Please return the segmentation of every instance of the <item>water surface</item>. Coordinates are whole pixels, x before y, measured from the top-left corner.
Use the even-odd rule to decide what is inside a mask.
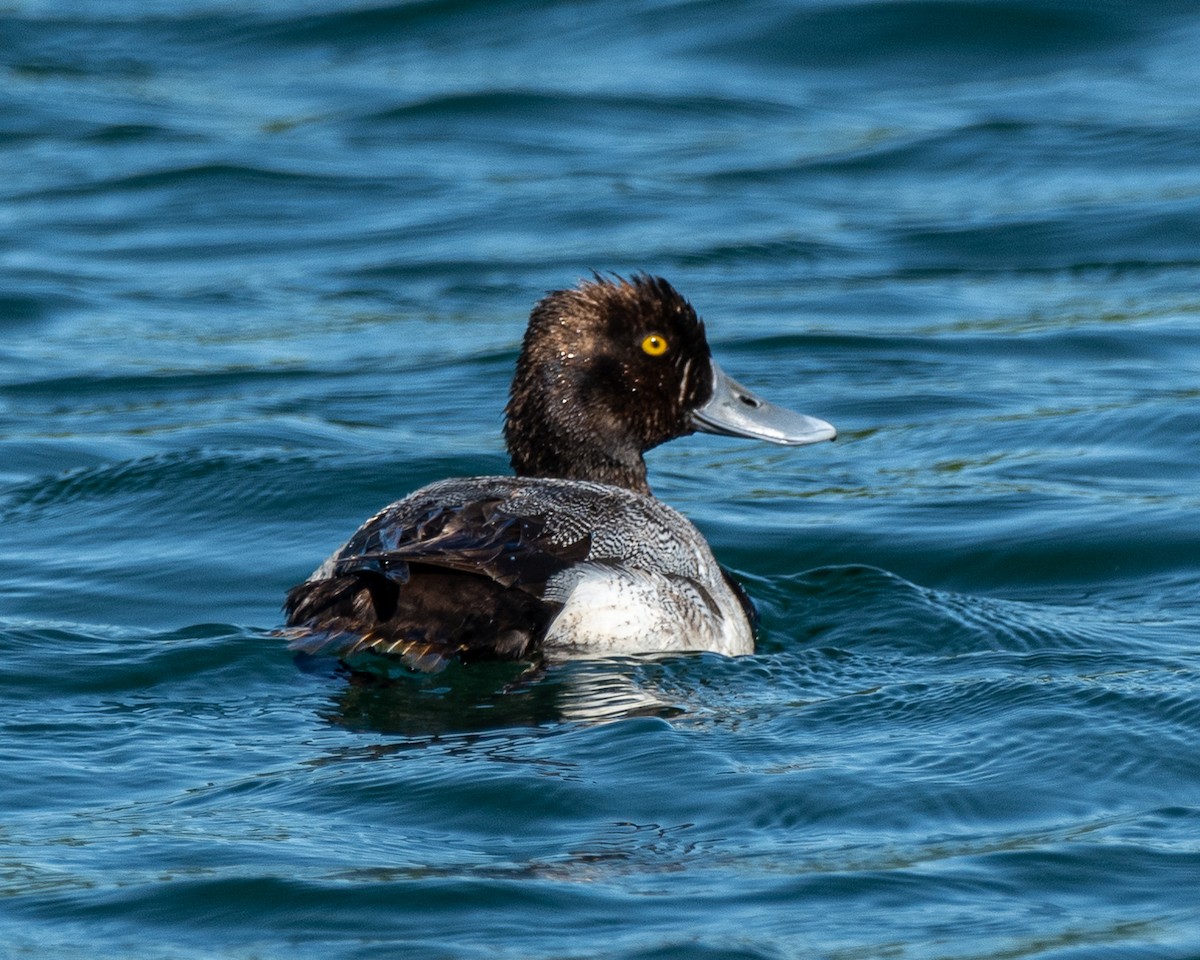
[[[1200,955],[1200,657],[1200,255],[1200,24],[1195,3],[1034,0],[495,3],[15,1],[0,6],[0,665],[0,936],[13,957],[296,958],[1182,958]],[[274,636],[282,594],[382,504],[444,475],[505,472],[500,415],[529,305],[594,270],[660,272],[694,301],[725,369],[768,397],[837,423],[840,442],[797,451],[696,436],[650,454],[655,492],[696,521],[764,614],[759,654],[733,661],[710,655],[581,662],[531,675],[513,664],[462,669],[389,687],[356,682],[323,665],[301,670]]]

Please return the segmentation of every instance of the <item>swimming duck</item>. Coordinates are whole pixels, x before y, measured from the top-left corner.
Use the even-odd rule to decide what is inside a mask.
[[[531,311],[506,410],[505,437],[515,475],[447,479],[433,483],[382,509],[306,579],[288,592],[284,608],[293,650],[338,656],[352,668],[372,669],[397,663],[416,671],[434,672],[452,661],[711,650],[728,655],[753,653],[755,612],[742,587],[718,564],[700,532],[684,516],[655,498],[648,487],[644,452],[672,439],[699,431],[797,446],[836,438],[831,424],[772,405],[729,378],[712,358],[703,325],[690,303],[663,279],[643,274],[627,279],[596,276],[574,288],[551,291]]]

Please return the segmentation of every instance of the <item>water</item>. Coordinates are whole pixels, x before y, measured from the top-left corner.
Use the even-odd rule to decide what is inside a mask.
[[[211,0],[10,1],[0,7],[0,764],[0,955],[16,957],[159,958],[1116,958],[1200,956],[1200,485],[1200,78],[1197,4],[1027,0],[530,3]],[[593,269],[663,273],[695,302],[726,370],[770,398],[837,423],[840,442],[798,451],[696,436],[650,455],[655,492],[693,518],[761,605],[764,635],[754,658],[701,656],[584,662],[531,677],[512,665],[482,666],[385,688],[298,667],[273,635],[282,593],[382,504],[436,477],[504,471],[500,413],[528,306]]]

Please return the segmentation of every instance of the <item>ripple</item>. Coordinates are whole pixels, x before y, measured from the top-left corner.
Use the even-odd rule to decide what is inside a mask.
[[[1149,18],[1133,17],[1119,4],[1038,3],[1008,2],[990,4],[914,2],[900,6],[884,2],[829,5],[775,17],[718,44],[703,45],[703,52],[711,56],[723,55],[774,66],[842,68],[865,63],[887,63],[899,68],[918,61],[924,70],[972,68],[1007,73],[1014,61],[1058,58],[1085,55],[1120,45],[1134,31],[1139,32],[1170,24],[1181,8],[1169,3],[1152,5]]]

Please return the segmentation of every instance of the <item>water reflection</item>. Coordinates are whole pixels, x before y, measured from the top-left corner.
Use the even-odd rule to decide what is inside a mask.
[[[658,658],[621,658],[550,663],[501,663],[453,664],[437,675],[376,675],[353,672],[328,662],[304,664],[306,670],[324,669],[341,676],[344,684],[320,713],[327,722],[353,730],[421,737],[519,727],[540,727],[565,722],[592,724],[645,716],[672,718],[686,711],[659,681],[661,671],[653,669]]]

